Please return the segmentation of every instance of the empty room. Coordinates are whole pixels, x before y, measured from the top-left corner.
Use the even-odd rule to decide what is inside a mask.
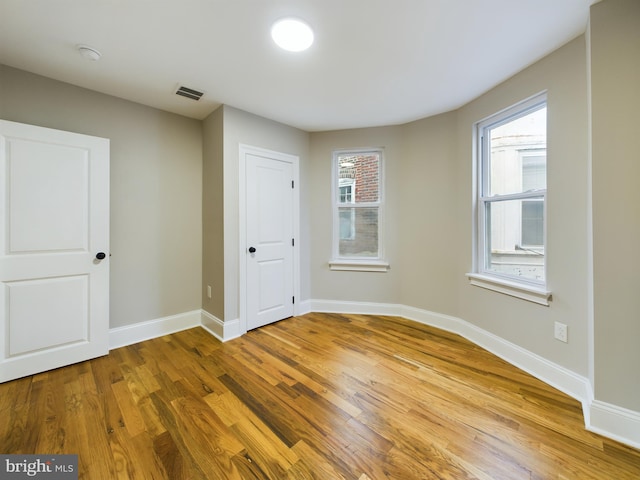
[[[640,108],[640,4],[637,0],[342,0],[0,0],[0,478],[78,479],[455,479],[640,479],[640,207],[640,147],[636,116]]]

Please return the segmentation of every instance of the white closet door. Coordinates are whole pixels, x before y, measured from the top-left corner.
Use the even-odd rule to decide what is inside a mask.
[[[0,336],[0,382],[6,381],[103,355],[108,353],[109,297],[109,141],[105,139],[0,120]]]

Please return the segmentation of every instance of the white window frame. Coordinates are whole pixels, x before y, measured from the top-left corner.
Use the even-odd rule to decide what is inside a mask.
[[[510,194],[488,196],[484,193],[489,192],[489,168],[488,164],[489,156],[489,142],[485,142],[483,138],[486,131],[507,123],[541,108],[547,104],[547,96],[545,91],[503,110],[476,123],[474,130],[474,161],[475,165],[474,208],[476,213],[474,217],[473,234],[474,253],[473,258],[474,268],[473,272],[467,274],[470,284],[548,306],[551,294],[547,286],[547,237],[546,233],[547,215],[546,189]],[[486,204],[498,201],[536,199],[541,197],[544,204],[544,231],[543,235],[545,252],[545,280],[541,281],[493,271],[487,268],[486,247]]]
[[[334,150],[332,160],[332,186],[331,190],[333,217],[332,240],[332,258],[329,262],[330,270],[341,271],[387,272],[389,265],[385,259],[384,242],[384,167],[385,165],[383,148],[359,148],[353,149]],[[355,208],[367,208],[376,207],[378,211],[378,255],[373,257],[339,256],[340,224],[339,208],[348,204],[339,202],[339,157],[345,155],[361,156],[366,155],[377,155],[379,159],[378,202],[368,202],[356,203],[355,198],[356,194],[354,185],[353,198],[349,206]]]

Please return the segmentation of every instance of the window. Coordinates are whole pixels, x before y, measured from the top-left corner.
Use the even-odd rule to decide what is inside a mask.
[[[475,272],[469,276],[476,285],[527,298],[531,292],[536,300],[546,305],[550,294],[546,292],[545,253],[547,152],[546,139],[546,95],[542,94],[490,117],[476,125],[478,143],[476,163],[478,168],[476,243],[477,247]]]
[[[333,270],[352,270],[385,271],[388,266],[383,260],[382,251],[382,151],[376,149],[333,152],[333,187],[334,223],[333,258],[330,264]]]

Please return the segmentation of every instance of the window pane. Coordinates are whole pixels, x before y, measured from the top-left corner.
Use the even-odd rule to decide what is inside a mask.
[[[355,236],[355,213],[354,208],[339,208],[339,228],[340,240],[353,240]]]
[[[526,115],[507,122],[499,126],[487,129],[485,136],[489,140],[488,163],[489,172],[487,196],[510,194],[546,188],[546,106]]]
[[[544,209],[544,205],[542,201],[536,200],[522,200],[522,245],[531,246],[542,246],[544,243],[544,219],[543,215]]]
[[[546,155],[542,154],[527,154],[522,156],[522,190],[525,192],[535,190],[542,190],[546,189]]]
[[[339,253],[340,257],[378,257],[378,207],[363,207],[359,208],[351,207],[344,208],[339,208],[340,230]]]
[[[542,227],[544,220],[542,216],[544,209],[544,202],[541,198],[533,200],[516,200],[489,202],[485,203],[486,234],[485,245],[485,269],[489,271],[536,280],[544,280],[544,266],[545,258],[542,238],[543,234]],[[525,240],[540,241],[539,244],[526,244]],[[525,211],[529,219],[522,218]],[[524,238],[526,229],[527,235],[532,238]]]
[[[375,152],[368,152],[360,155],[356,154],[346,154],[338,156],[338,161],[339,203],[366,203],[379,201],[380,161],[380,155]],[[347,185],[355,185],[355,197],[347,200],[343,196],[341,189]]]

